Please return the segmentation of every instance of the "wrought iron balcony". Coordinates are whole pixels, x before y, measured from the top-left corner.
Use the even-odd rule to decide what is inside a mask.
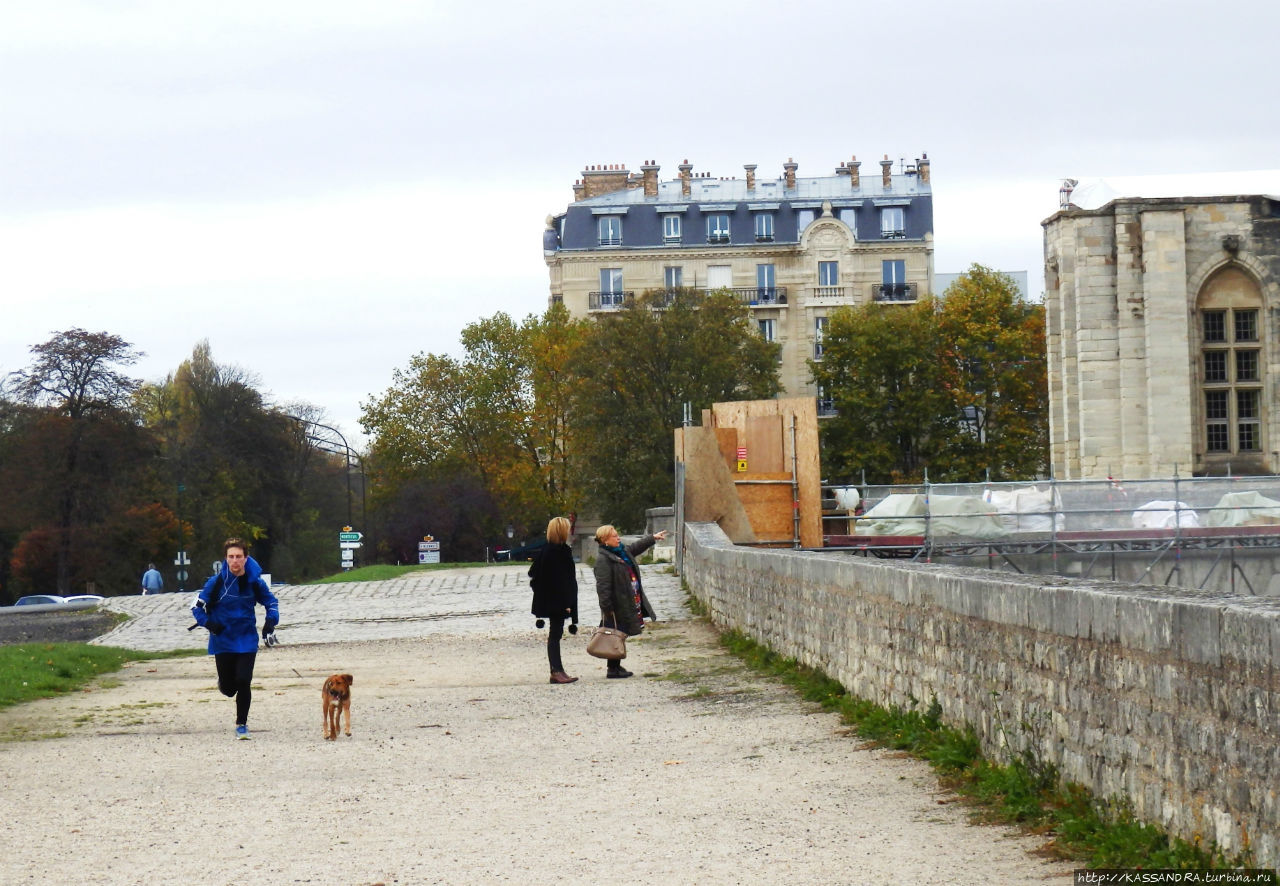
[[[736,297],[741,303],[756,307],[767,307],[786,306],[788,300],[786,287],[736,287],[731,290]]]
[[[588,307],[590,311],[605,310],[619,310],[634,298],[634,291],[590,291],[588,295]]]
[[[918,286],[914,283],[904,283],[900,284],[873,284],[872,289],[872,300],[879,302],[913,302],[917,300],[918,292]]]

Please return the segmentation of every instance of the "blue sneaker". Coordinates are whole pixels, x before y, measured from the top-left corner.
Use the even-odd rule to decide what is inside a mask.
[[[237,725],[236,730],[236,738],[239,740],[249,740],[250,736],[246,725]]]

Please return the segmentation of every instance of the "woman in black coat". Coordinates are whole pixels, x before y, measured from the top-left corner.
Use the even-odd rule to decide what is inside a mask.
[[[597,529],[596,536],[599,548],[594,568],[594,574],[601,613],[601,626],[614,628],[629,636],[635,636],[643,631],[644,619],[656,620],[656,615],[644,593],[639,568],[635,559],[657,541],[666,539],[666,530],[647,536],[628,546],[622,545],[615,527],[605,524]],[[624,678],[632,676],[632,672],[623,668],[618,660],[608,660],[607,665],[607,678]]]
[[[569,633],[576,634],[578,617],[576,569],[568,540],[571,529],[569,520],[563,517],[555,517],[548,523],[546,535],[547,543],[536,555],[528,572],[533,592],[532,613],[537,619],[536,625],[541,629],[545,618],[550,626],[547,644],[547,653],[551,672],[550,684],[564,684],[575,682],[579,678],[566,675],[562,662],[560,646],[565,620],[570,619]]]

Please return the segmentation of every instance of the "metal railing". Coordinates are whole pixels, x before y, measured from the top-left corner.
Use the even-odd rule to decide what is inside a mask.
[[[787,302],[787,287],[735,287],[731,290],[742,304],[764,307],[785,306]],[[714,290],[707,290],[708,294]]]
[[[1171,566],[1165,585],[1181,572],[1183,551],[1211,551],[1210,575],[1220,560],[1229,559],[1235,589],[1237,551],[1263,548],[1280,549],[1280,476],[1178,477],[1165,478],[1011,482],[824,485],[824,537],[829,547],[881,556],[917,559],[986,557],[992,568],[1002,564],[1024,572],[1010,557],[1020,554],[1043,555],[1058,574],[1061,559],[1069,557],[1082,564],[1079,575],[1086,578],[1098,560],[1110,554],[1113,579],[1116,554],[1138,553],[1150,558],[1144,577],[1167,557]]]
[[[918,287],[917,283],[887,284],[873,284],[871,291],[872,299],[878,302],[912,302],[918,299]]]
[[[593,311],[598,310],[618,310],[634,298],[634,291],[590,291],[588,295],[588,309]]]

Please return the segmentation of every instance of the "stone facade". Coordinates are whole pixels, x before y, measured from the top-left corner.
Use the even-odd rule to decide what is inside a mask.
[[[924,708],[936,697],[945,723],[973,726],[987,754],[998,761],[1026,749],[1057,767],[1064,779],[1087,786],[1098,798],[1126,798],[1138,816],[1184,838],[1212,840],[1229,852],[1251,849],[1259,866],[1280,864],[1280,601],[1176,589],[1003,574],[959,567],[886,562],[846,555],[733,547],[716,524],[686,524],[683,578],[718,626],[739,630],[769,648],[828,673],[852,693],[882,705]]]
[[[679,275],[680,286],[706,290],[729,288],[750,306],[753,322],[782,346],[779,374],[784,396],[815,396],[807,361],[820,358],[820,327],[828,313],[838,307],[875,301],[908,304],[933,291],[932,199],[928,156],[893,172],[894,163],[883,159],[880,175],[860,176],[860,160],[843,163],[829,176],[808,179],[797,175],[798,164],[788,160],[776,181],[757,175],[757,165],[747,163],[743,180],[694,175],[692,164],[682,162],[678,179],[661,183],[656,163],[646,161],[639,176],[619,164],[588,168],[574,187],[575,200],[564,213],[548,218],[543,251],[549,271],[551,301],[562,301],[573,316],[596,316],[620,308],[628,297],[671,287],[673,273]],[[707,218],[723,214],[731,229],[722,242],[710,242]],[[602,283],[601,269],[617,269],[622,298],[612,298]],[[885,262],[900,262],[901,275],[887,288]],[[617,217],[617,228],[599,228],[600,218]],[[757,224],[761,214],[771,217],[767,234]],[[883,213],[896,212],[897,230]],[[771,267],[765,281],[760,266]]]
[[[1059,479],[1268,473],[1280,470],[1280,293],[1280,201],[1261,196],[1201,198],[1118,199],[1096,210],[1064,209],[1044,222],[1044,237],[1052,468]],[[1228,326],[1221,342],[1209,331],[1217,321],[1205,314],[1221,315]],[[1233,323],[1256,320],[1252,340]]]

